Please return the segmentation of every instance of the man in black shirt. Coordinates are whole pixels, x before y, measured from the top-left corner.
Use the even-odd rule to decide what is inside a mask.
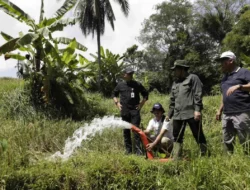
[[[120,82],[115,88],[113,92],[113,99],[116,105],[120,111],[121,113],[122,120],[126,121],[130,123],[131,123],[137,127],[139,127],[141,119],[140,114],[140,109],[141,109],[148,98],[148,93],[146,89],[144,88],[142,84],[134,80],[133,79],[133,74],[134,72],[132,68],[127,68],[124,72],[124,81]],[[125,146],[127,155],[132,153],[132,145],[131,134],[130,129],[124,129],[123,133]],[[134,134],[135,144],[135,154],[140,155],[142,154],[141,143],[140,137],[138,134]],[[143,97],[143,99],[140,103],[140,93]],[[120,103],[118,100],[119,94],[120,96]]]

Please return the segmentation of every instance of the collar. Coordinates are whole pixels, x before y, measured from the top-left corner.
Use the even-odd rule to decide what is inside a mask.
[[[177,82],[182,82],[186,80],[189,76],[191,74],[187,73],[187,75],[182,78],[178,79],[177,78]]]
[[[133,82],[133,80],[128,80],[130,81],[124,81],[128,84],[134,83]]]
[[[162,122],[162,118],[164,117],[165,119],[165,116],[163,114],[162,116],[158,121],[155,116],[154,119],[156,122]]]
[[[231,75],[238,72],[240,69],[240,67],[236,67],[238,68],[234,68],[236,69],[230,73],[227,74],[230,75]]]

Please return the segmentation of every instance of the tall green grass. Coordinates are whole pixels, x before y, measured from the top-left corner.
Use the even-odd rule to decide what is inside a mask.
[[[230,156],[223,153],[221,126],[220,122],[215,121],[215,114],[220,102],[220,96],[204,97],[203,126],[211,153],[210,157],[199,157],[199,150],[189,129],[187,128],[184,141],[184,151],[186,160],[177,162],[173,162],[161,163],[155,160],[153,161],[146,160],[144,156],[128,156],[124,154],[122,131],[121,129],[113,130],[105,130],[102,134],[98,134],[92,139],[88,141],[84,141],[81,146],[70,159],[64,162],[59,160],[51,162],[46,159],[56,151],[62,151],[67,137],[71,136],[76,129],[88,122],[94,117],[102,117],[103,113],[107,115],[114,115],[119,116],[119,112],[111,99],[105,99],[101,96],[97,94],[86,94],[87,99],[91,102],[93,109],[102,111],[93,113],[93,110],[85,110],[90,112],[90,117],[83,121],[74,121],[70,119],[52,119],[45,114],[36,111],[25,101],[27,97],[22,92],[22,81],[14,80],[0,80],[0,142],[5,138],[7,145],[5,151],[0,147],[0,189],[96,189],[175,189],[173,190],[192,189],[220,190],[229,189],[250,189],[250,173],[249,158],[243,154],[241,147],[237,143],[235,154]],[[149,99],[141,111],[143,128],[146,128],[148,121],[154,116],[149,112],[154,103],[158,102],[162,103],[166,111],[168,110],[168,96],[159,94],[150,94]],[[18,117],[11,117],[9,113],[18,115]],[[20,109],[12,109],[18,105]],[[94,109],[97,107],[102,109]]]

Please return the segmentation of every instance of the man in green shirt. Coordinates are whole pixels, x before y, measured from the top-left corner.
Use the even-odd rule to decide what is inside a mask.
[[[202,128],[201,115],[201,111],[203,107],[202,100],[202,84],[200,80],[197,75],[191,74],[188,73],[189,66],[185,60],[175,60],[174,67],[170,68],[174,71],[175,76],[177,79],[173,84],[171,91],[170,98],[170,102],[169,111],[168,115],[166,119],[173,119],[173,129],[174,143],[173,158],[177,159],[181,157],[182,149],[183,138],[186,126],[187,122],[191,129],[193,135],[197,143],[199,144],[202,156],[206,154],[207,150],[206,141]]]

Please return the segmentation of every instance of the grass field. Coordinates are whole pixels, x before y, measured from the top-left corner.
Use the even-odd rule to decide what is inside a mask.
[[[250,159],[243,154],[241,147],[237,143],[235,154],[231,156],[223,154],[223,148],[221,140],[222,135],[220,122],[215,121],[215,113],[220,101],[220,96],[204,97],[203,125],[205,134],[208,142],[211,153],[210,157],[199,158],[199,150],[189,129],[186,130],[184,142],[184,151],[187,161],[160,163],[156,161],[150,161],[141,156],[130,156],[124,155],[123,141],[121,129],[113,130],[106,130],[100,135],[96,135],[93,139],[83,142],[82,145],[69,160],[63,162],[58,160],[54,162],[45,159],[58,150],[62,151],[67,137],[71,136],[75,130],[91,120],[91,118],[87,121],[73,121],[69,119],[57,120],[48,118],[46,114],[35,111],[22,94],[23,88],[23,82],[19,80],[7,79],[0,79],[0,166],[0,189],[54,189],[164,189],[186,189],[227,190],[250,189]],[[153,93],[141,111],[142,117],[142,123],[145,128],[152,116],[150,112],[151,107],[155,102],[161,102],[167,111],[168,100],[168,96]],[[108,115],[114,115],[119,116],[118,111],[115,107],[112,99],[105,99],[97,94],[86,94],[87,98],[94,102],[92,106],[98,106]],[[102,117],[97,112],[96,117]]]

